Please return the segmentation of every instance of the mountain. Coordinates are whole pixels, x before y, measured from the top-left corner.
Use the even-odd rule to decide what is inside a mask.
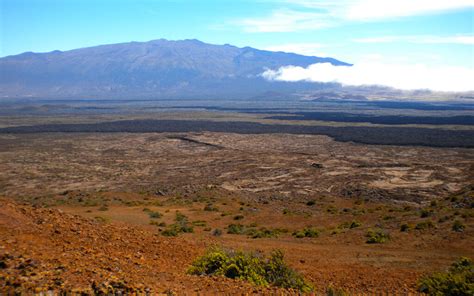
[[[351,66],[335,59],[299,55],[291,53],[265,51],[249,47],[240,48],[230,45],[213,45],[194,40],[170,41],[163,39],[146,42],[133,42],[98,46],[65,51],[54,51],[46,53],[35,53],[29,52],[0,59],[0,97],[84,97],[149,96],[156,97],[198,95],[254,94],[268,91],[318,88],[317,84],[307,83],[268,82],[259,75],[267,69],[277,69],[282,66],[291,65],[304,67],[316,63],[330,63],[334,65]]]

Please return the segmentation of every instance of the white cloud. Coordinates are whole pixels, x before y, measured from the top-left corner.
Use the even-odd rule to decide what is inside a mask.
[[[291,43],[287,44],[284,44],[269,46],[268,46],[262,49],[272,51],[278,51],[294,53],[310,56],[323,56],[327,55],[319,50],[325,46],[319,43]]]
[[[270,16],[259,18],[248,18],[240,20],[235,23],[243,28],[245,32],[289,32],[306,30],[311,29],[318,29],[329,26],[330,22],[324,14],[313,12],[304,12],[286,9],[280,9],[272,12]]]
[[[291,66],[282,67],[277,70],[267,70],[261,75],[268,80],[289,81],[336,82],[346,85],[352,85],[356,86],[365,85],[380,85],[392,87],[400,89],[429,89],[439,91],[467,91],[474,90],[474,85],[471,78],[474,77],[474,69],[465,67],[451,67],[443,66],[431,67],[419,64],[412,65],[394,64],[389,64],[373,62],[368,62],[355,65],[351,67],[343,66],[334,66],[328,63],[313,64],[306,68]]]
[[[355,1],[343,1],[348,3],[344,13],[344,18],[354,20],[374,20],[410,16],[443,12],[453,10],[474,7],[474,1],[470,0],[361,0]]]
[[[385,36],[377,37],[361,38],[353,39],[354,42],[363,43],[381,43],[404,42],[422,44],[455,44],[474,45],[474,35],[465,35],[443,36],[423,35],[401,36]]]
[[[248,32],[291,32],[309,30],[316,30],[322,28],[333,26],[345,21],[373,21],[418,15],[442,13],[455,10],[470,8],[474,7],[474,0],[340,0],[336,1],[310,0],[282,0],[280,1],[272,1],[286,4],[286,8],[274,10],[270,15],[262,17],[252,18],[246,18],[233,22]]]

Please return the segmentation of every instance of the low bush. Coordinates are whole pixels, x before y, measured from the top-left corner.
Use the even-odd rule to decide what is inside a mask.
[[[94,219],[99,222],[102,223],[106,223],[110,221],[110,219],[105,217],[99,216],[95,216]]]
[[[218,211],[219,209],[212,204],[207,204],[204,208],[203,210],[206,211]]]
[[[108,211],[109,209],[107,205],[104,205],[99,208],[98,207],[98,211]]]
[[[306,205],[308,206],[312,206],[316,204],[317,203],[313,200],[311,200],[307,202]]]
[[[292,235],[297,238],[303,238],[307,237],[311,238],[318,237],[320,232],[315,228],[311,227],[307,227],[302,230],[296,231],[292,233]]]
[[[474,265],[470,259],[464,257],[453,263],[447,272],[440,272],[421,278],[418,282],[418,291],[430,295],[463,296],[474,295]]]
[[[255,229],[251,228],[246,231],[245,234],[252,238],[274,238],[279,236],[280,235],[280,231],[277,229],[269,229],[265,228]]]
[[[215,236],[221,236],[222,234],[222,230],[220,229],[215,229],[212,231],[212,235]]]
[[[283,230],[277,229],[268,229],[264,227],[257,229],[255,227],[242,225],[243,224],[230,224],[227,228],[227,233],[230,234],[247,235],[252,238],[269,238],[278,237]]]
[[[390,238],[389,234],[380,229],[376,229],[376,230],[369,229],[366,235],[367,241],[366,239],[366,243],[372,244],[383,243],[387,242]]]
[[[356,228],[361,226],[362,224],[361,222],[354,220],[350,222],[345,222],[339,225],[337,228],[342,229],[351,229]]]
[[[346,296],[351,295],[343,289],[339,288],[336,288],[332,286],[329,286],[326,290],[326,295],[329,296]]]
[[[228,224],[227,233],[230,234],[244,234],[246,229],[245,230],[245,226],[240,224],[230,224],[229,226]]]
[[[426,222],[421,222],[417,224],[416,223],[415,229],[418,230],[426,230],[432,228],[434,228],[434,225],[432,221],[424,221]]]
[[[431,210],[426,209],[422,209],[420,213],[420,217],[422,218],[426,218],[429,217],[433,215],[433,211]]]
[[[193,221],[192,224],[194,226],[202,227],[206,227],[207,226],[207,222],[202,220],[196,220],[198,221]]]
[[[444,216],[440,218],[439,218],[438,222],[441,223],[443,223],[451,219],[453,217],[449,216]]]
[[[148,211],[148,214],[150,218],[157,219],[162,217],[163,216],[160,212],[154,211]]]
[[[272,285],[284,288],[289,288],[296,289],[302,292],[309,292],[313,290],[312,286],[306,283],[303,277],[285,264],[282,252],[278,250],[273,252],[268,259],[257,254],[240,251],[225,250],[218,248],[211,248],[205,255],[196,259],[188,270],[188,273],[196,275],[223,276],[234,279],[246,280],[256,285],[265,286]]]
[[[456,232],[463,232],[465,230],[465,226],[461,221],[457,220],[455,220],[452,226],[452,230]]]
[[[403,232],[408,232],[410,229],[411,228],[409,224],[405,223],[403,224],[401,224],[400,227],[400,231]]]
[[[244,216],[242,215],[237,215],[233,217],[233,220],[240,220],[244,219]]]
[[[168,226],[162,233],[162,235],[167,236],[177,236],[181,233],[190,233],[194,232],[193,226],[189,223],[188,218],[180,212],[176,212],[175,223]]]

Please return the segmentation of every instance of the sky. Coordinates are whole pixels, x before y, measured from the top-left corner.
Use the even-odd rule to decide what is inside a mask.
[[[0,56],[13,55],[28,51],[43,52],[72,49],[97,45],[134,41],[146,41],[162,38],[173,40],[195,39],[214,44],[230,44],[242,47],[249,46],[261,49],[295,52],[300,54],[332,57],[356,65],[349,73],[346,68],[335,69],[322,65],[299,69],[290,66],[280,69],[272,69],[263,76],[269,79],[281,80],[336,81],[346,84],[363,84],[374,83],[409,89],[418,87],[445,90],[465,90],[474,89],[474,85],[466,76],[474,77],[474,0],[341,0],[333,1],[311,0],[191,0],[162,1],[157,0],[0,0]],[[429,75],[425,82],[418,85],[411,83],[415,75]],[[439,82],[449,78],[451,82],[440,86]],[[329,73],[321,78],[321,70]],[[453,76],[463,81],[454,81]],[[409,70],[413,75],[406,75]]]

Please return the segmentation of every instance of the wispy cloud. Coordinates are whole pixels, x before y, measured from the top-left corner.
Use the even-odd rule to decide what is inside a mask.
[[[471,0],[399,0],[395,1],[391,0],[356,0],[354,1],[342,1],[348,3],[344,12],[344,16],[346,19],[357,20],[374,20],[419,15],[437,13],[460,9],[474,7],[474,2]]]
[[[385,43],[402,42],[422,44],[457,44],[474,45],[474,35],[471,34],[469,35],[440,36],[426,35],[421,35],[399,36],[383,36],[377,37],[361,38],[353,39],[352,41],[360,43]]]
[[[374,63],[361,63],[351,67],[343,66],[334,66],[328,63],[313,64],[306,68],[291,66],[282,67],[276,70],[267,70],[261,75],[268,80],[289,81],[336,82],[346,85],[379,85],[388,86],[400,89],[428,89],[440,91],[469,91],[474,90],[474,86],[472,83],[472,77],[474,77],[474,69],[465,67],[428,66],[419,64],[389,64],[372,62]]]
[[[288,32],[319,29],[330,26],[332,23],[330,19],[328,19],[326,15],[318,12],[304,12],[287,9],[280,9],[274,11],[268,16],[260,18],[247,18],[236,21],[235,24],[242,27],[247,32],[256,32],[260,33],[265,32]]]
[[[419,15],[442,13],[449,11],[474,7],[474,0],[468,0],[368,0],[340,0],[336,1],[308,0],[277,0],[269,2],[276,2],[287,7],[274,10],[268,15],[254,18],[246,18],[235,21],[235,24],[242,27],[247,32],[289,32],[315,30],[327,27],[335,26],[343,22],[349,22],[374,21]]]

